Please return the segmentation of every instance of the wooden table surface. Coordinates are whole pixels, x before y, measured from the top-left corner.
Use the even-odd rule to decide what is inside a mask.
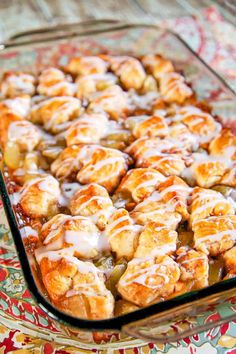
[[[216,1],[208,0],[114,0],[0,0],[0,41],[3,41],[10,36],[20,31],[31,29],[46,27],[56,24],[61,23],[77,22],[82,20],[107,18],[124,20],[131,22],[158,22],[164,19],[199,13],[199,10],[212,5],[216,5]],[[226,19],[230,22],[236,25],[235,14],[232,4],[234,0],[218,0],[217,6]],[[224,5],[228,3],[228,8]]]

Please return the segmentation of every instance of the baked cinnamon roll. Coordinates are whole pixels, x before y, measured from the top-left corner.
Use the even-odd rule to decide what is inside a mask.
[[[52,67],[44,70],[42,72],[39,76],[39,83],[37,87],[37,91],[40,95],[51,96],[51,97],[58,96],[74,96],[74,95],[76,91],[76,85],[72,83],[70,78],[64,74],[61,70]]]
[[[99,143],[100,139],[105,135],[108,128],[108,119],[106,114],[100,113],[92,113],[90,114],[85,114],[83,115],[73,123],[65,133],[66,137],[66,141],[68,146],[75,144],[86,143]]]
[[[123,118],[128,110],[129,110],[127,94],[118,85],[114,85],[102,91],[97,92],[90,97],[90,103],[88,108],[90,112],[97,112],[104,111],[110,115],[112,119],[118,120]]]
[[[166,176],[173,175],[180,175],[185,167],[185,152],[182,146],[178,142],[168,139],[162,140],[156,137],[150,138],[144,137],[138,139],[128,147],[125,151],[133,157],[136,161],[136,166],[145,168],[149,167],[157,170]]]
[[[0,83],[0,89],[1,95],[5,98],[12,98],[17,97],[23,95],[28,95],[32,96],[35,92],[35,77],[30,74],[19,72],[18,72],[9,71],[4,73]]]
[[[167,102],[171,103],[175,103],[182,104],[189,98],[193,95],[193,92],[189,86],[187,85],[183,76],[175,72],[171,72],[169,73],[165,73],[160,76],[159,81],[160,89],[160,93]]]
[[[200,142],[198,138],[198,137],[191,133],[187,126],[180,122],[173,122],[168,126],[168,130],[170,138],[174,140],[178,141],[181,146],[188,151],[195,151],[199,148]]]
[[[0,145],[4,147],[6,145],[8,138],[8,130],[10,125],[14,122],[22,121],[23,119],[27,117],[29,111],[30,105],[30,100],[28,96],[24,96],[26,97],[19,97],[11,99],[3,100],[5,101],[0,102]]]
[[[124,258],[128,260],[132,259],[137,245],[137,239],[140,232],[140,226],[134,224],[134,221],[130,217],[128,211],[124,209],[117,209],[112,215],[109,219],[108,223],[105,230],[105,233],[109,241],[112,250],[116,255],[117,259]]]
[[[118,80],[116,76],[111,73],[105,73],[103,74],[92,74],[88,75],[80,76],[76,79],[76,85],[77,89],[76,92],[76,96],[81,99],[85,98],[89,100],[92,96],[92,94],[96,93],[98,91],[102,91],[117,84]]]
[[[226,251],[234,246],[236,238],[236,215],[224,215],[222,216],[213,216],[206,219],[202,219],[198,220],[194,223],[192,228],[194,232],[194,248],[212,256],[217,256],[225,251]]]
[[[180,214],[176,211],[172,204],[168,204],[163,200],[159,192],[155,191],[147,198],[140,203],[138,203],[130,214],[130,215],[135,221],[137,223],[142,225],[146,225],[150,221],[156,222],[168,227],[171,229],[175,230],[180,222],[182,218]]]
[[[91,259],[98,256],[99,252],[102,251],[102,238],[97,228],[92,221],[88,218],[81,216],[73,216],[69,215],[59,214],[52,218],[46,223],[43,226],[41,230],[40,236],[44,246],[42,249],[38,249],[38,255],[42,253],[46,252],[50,250],[57,250],[64,249],[68,248],[67,252],[74,256],[85,259]]]
[[[121,179],[125,174],[131,161],[129,157],[125,154],[118,150],[99,146],[91,152],[90,159],[88,159],[83,161],[83,165],[77,175],[77,179],[80,183],[85,184],[95,182],[106,188],[109,193],[113,191],[118,185]]]
[[[146,306],[153,303],[167,298],[174,292],[174,288],[180,276],[180,270],[176,262],[168,256],[159,256],[155,258],[136,258],[129,262],[127,269],[120,279],[118,285],[118,290],[123,298],[139,306]]]
[[[78,190],[73,196],[70,201],[70,208],[72,215],[80,215],[88,217],[92,219],[95,224],[100,228],[98,229],[104,229],[110,217],[114,210],[113,204],[106,189],[103,187],[95,183],[91,183],[83,187],[78,189]]]
[[[65,96],[60,97],[55,97],[47,99],[32,107],[31,114],[31,121],[36,124],[42,124],[45,130],[52,132],[54,134],[66,129],[68,124],[66,123],[78,117],[81,113],[81,103],[79,99],[73,97]]]
[[[169,73],[174,71],[174,67],[171,61],[162,57],[161,55],[149,54],[148,54],[142,57],[142,63],[147,71],[151,74],[157,79],[159,79],[161,75],[165,73]]]
[[[93,74],[105,74],[108,68],[108,63],[98,56],[79,56],[77,57],[71,58],[66,66],[64,67],[65,71],[70,73],[74,75],[79,75],[81,76]]]
[[[233,215],[235,214],[235,210],[232,204],[220,193],[216,191],[208,189],[201,188],[196,186],[193,190],[191,200],[191,208],[190,206],[191,211],[190,220],[191,224],[199,220],[204,219],[210,216]]]
[[[128,128],[131,129],[132,133],[135,138],[139,138],[143,136],[154,137],[162,137],[162,138],[168,135],[168,128],[167,123],[166,123],[164,118],[161,116],[156,115],[150,116],[142,115],[144,116],[136,116],[130,117],[127,119],[125,123]]]
[[[34,218],[41,217],[47,217],[54,214],[58,211],[57,205],[60,195],[60,190],[58,181],[50,175],[39,178],[34,179],[26,183],[25,184],[20,192],[19,191],[18,201],[23,211],[26,215]]]
[[[183,220],[185,220],[189,218],[188,206],[188,200],[190,196],[191,190],[191,188],[180,178],[176,176],[170,176],[164,181],[160,183],[157,187],[157,191],[159,192],[162,199],[165,202],[169,205],[173,207],[175,211],[182,215]]]
[[[118,76],[123,87],[128,90],[133,89],[138,90],[142,88],[146,75],[145,71],[142,65],[138,59],[130,57],[125,56],[117,57],[113,56],[115,57],[109,57],[109,61],[111,65],[111,70]]]
[[[223,258],[225,265],[225,266],[227,273],[232,275],[236,276],[236,246],[234,246],[223,254]]]
[[[212,156],[215,156],[224,157],[228,159],[236,160],[236,136],[232,133],[230,129],[224,128],[219,135],[212,140],[209,146],[209,151]]]
[[[123,178],[116,191],[114,196],[114,200],[118,203],[122,203],[133,202],[138,203],[140,202],[151,194],[161,182],[163,182],[165,179],[164,175],[154,169],[148,168],[139,168],[133,169],[128,171],[126,175]]]
[[[67,255],[63,250],[61,251],[50,251],[38,257],[36,253],[36,258],[39,264],[43,282],[51,300],[56,307],[62,311],[79,318],[95,319],[103,319],[111,317],[113,315],[114,303],[114,299],[110,291],[106,289],[104,274],[90,262],[85,262],[80,260],[75,257]]]
[[[168,255],[173,254],[176,249],[177,237],[178,235],[176,231],[170,229],[162,224],[153,222],[148,222],[145,226],[144,230],[141,233],[138,239],[138,244],[134,256],[136,258],[148,257],[153,256],[153,257],[163,255]]]
[[[228,166],[226,161],[224,160],[217,160],[213,158],[203,156],[203,160],[198,161],[194,162],[191,168],[195,177],[197,184],[201,187],[205,188],[209,188],[215,185],[220,184],[222,179],[227,172],[228,170]]]
[[[192,282],[191,287],[193,290],[198,289],[208,286],[209,267],[208,258],[206,254],[200,251],[197,251],[188,247],[182,247],[177,250],[177,259],[176,261],[179,265],[181,274],[180,276],[180,280],[186,283]]]
[[[28,121],[24,120],[19,120],[11,123],[8,128],[7,137],[7,143],[12,142],[18,145],[21,152],[29,152],[34,150],[34,149],[38,144],[41,138],[41,135],[37,127]]]
[[[218,134],[221,129],[221,125],[215,121],[215,119],[208,113],[204,112],[198,108],[191,106],[187,106],[179,109],[179,114],[182,122],[186,125],[190,132],[196,136],[199,142],[199,144],[203,144],[207,143],[211,140]]]

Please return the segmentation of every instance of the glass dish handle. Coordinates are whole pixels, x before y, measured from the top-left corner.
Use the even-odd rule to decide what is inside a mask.
[[[55,39],[62,39],[66,37],[71,37],[79,35],[85,35],[99,32],[118,28],[125,23],[116,20],[106,19],[101,20],[92,20],[75,23],[61,24],[48,27],[20,32],[8,38],[5,42],[0,45],[0,50],[7,48],[23,45],[29,44],[33,44],[44,41],[49,41]]]

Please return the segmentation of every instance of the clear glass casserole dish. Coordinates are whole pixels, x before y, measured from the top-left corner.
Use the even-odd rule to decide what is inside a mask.
[[[16,70],[29,71],[35,74],[46,67],[65,65],[68,59],[77,54],[85,55],[90,54],[108,53],[117,55],[126,54],[138,56],[150,53],[160,54],[174,62],[176,69],[181,71],[190,83],[200,99],[208,102],[213,107],[213,112],[220,117],[224,126],[229,126],[236,133],[236,95],[228,85],[210,68],[175,34],[152,25],[136,25],[122,24],[108,20],[88,22],[74,25],[68,25],[17,35],[2,46],[0,56],[1,72],[8,70]],[[0,190],[5,209],[28,288],[42,309],[55,320],[60,322],[73,333],[79,330],[114,332],[120,331],[130,336],[146,340],[163,342],[174,341],[234,319],[236,315],[222,310],[235,301],[234,296],[236,285],[236,279],[229,279],[200,290],[189,292],[183,295],[147,307],[131,313],[110,319],[94,321],[76,318],[61,312],[48,302],[40,290],[39,282],[32,273],[33,259],[29,261],[21,237],[19,229],[19,217],[14,213],[10,197],[11,192],[7,178],[7,174],[2,162],[0,178]],[[207,316],[212,309],[221,313],[216,322],[204,321]]]

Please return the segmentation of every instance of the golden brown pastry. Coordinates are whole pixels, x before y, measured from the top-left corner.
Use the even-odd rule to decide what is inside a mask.
[[[196,151],[199,147],[199,142],[200,144],[198,137],[191,133],[187,126],[180,122],[175,122],[168,126],[169,137],[170,136],[173,140],[177,140],[183,148],[189,151]]]
[[[236,215],[224,215],[222,216],[213,216],[203,220],[202,219],[195,222],[194,223],[192,228],[194,232],[194,248],[212,256],[216,256],[234,246],[236,238]]]
[[[47,217],[56,213],[57,211],[57,203],[59,199],[60,195],[60,190],[58,181],[50,175],[46,176],[41,178],[37,178],[30,181],[25,184],[19,194],[18,201],[23,211],[26,215],[34,218],[41,217]]]
[[[136,206],[130,214],[130,216],[134,219],[137,224],[146,225],[149,221],[153,221],[164,225],[174,230],[176,229],[178,225],[182,218],[180,214],[174,210],[176,209],[173,207],[174,206],[163,201],[161,195],[155,190],[149,197],[145,199],[140,203],[136,205]]]
[[[17,144],[22,152],[28,151],[29,152],[33,150],[38,144],[41,138],[41,135],[37,127],[28,121],[24,120],[19,120],[11,123],[8,128],[7,137],[7,143],[12,142]]]
[[[185,167],[185,158],[182,152],[184,152],[183,147],[179,145],[179,143],[170,139],[161,140],[160,138],[156,137],[150,138],[144,137],[138,139],[127,148],[126,151],[129,154],[136,160],[136,167],[148,167],[156,169],[160,172],[166,176],[173,175],[180,175]]]
[[[4,73],[2,79],[1,78],[0,89],[1,95],[5,98],[12,98],[23,95],[33,95],[35,92],[35,79],[32,75],[25,73],[21,72],[17,72],[9,71]]]
[[[148,54],[142,57],[142,63],[147,71],[153,75],[156,79],[159,79],[162,74],[172,72],[174,71],[174,68],[172,62],[169,60],[164,58],[160,55],[150,54]]]
[[[141,94],[147,94],[151,92],[158,92],[158,88],[157,83],[155,79],[152,75],[146,75],[145,79],[144,79],[142,87],[140,91]]]
[[[117,186],[122,178],[125,174],[131,161],[129,157],[125,154],[118,150],[114,149],[97,146],[92,152],[90,156],[82,160],[83,165],[77,175],[77,179],[80,183],[85,184],[95,182],[106,188],[109,193],[113,191]],[[94,145],[91,146],[93,149]]]
[[[139,138],[143,136],[154,137],[160,137],[162,138],[168,135],[168,128],[167,124],[162,116],[155,115],[151,116],[144,115],[140,116],[136,116],[130,117],[125,121],[126,126],[130,129],[131,129],[132,133],[135,138]]]
[[[126,150],[126,152],[130,154],[134,159],[138,160],[138,163],[141,163],[149,157],[155,156],[156,154],[161,153],[166,154],[181,153],[185,152],[185,150],[181,143],[175,140],[166,138],[165,139],[161,139],[158,137],[141,137],[133,142]]]
[[[136,258],[143,258],[152,256],[153,257],[163,255],[169,255],[173,253],[176,249],[177,239],[178,235],[176,231],[172,230],[160,223],[148,222],[145,226],[144,230],[141,233],[138,239],[138,244],[134,256]]]
[[[60,70],[56,68],[51,67],[51,68],[44,69],[40,75],[39,76],[39,83],[37,87],[37,91],[40,95],[51,96],[74,96],[74,95],[76,91],[76,85],[72,83],[70,78],[67,76]]]
[[[26,97],[19,97],[11,99],[3,100],[5,101],[0,102],[0,145],[4,147],[5,146],[8,139],[8,133],[9,125],[14,122],[23,120],[27,115],[29,111],[30,104],[30,100],[28,96],[24,96]]]
[[[157,154],[146,157],[140,166],[145,167],[149,167],[153,168],[157,170],[166,176],[175,175],[181,175],[181,174],[185,167],[184,157],[180,154],[176,154],[158,153]],[[139,163],[136,165],[139,166]]]
[[[235,277],[236,275],[236,246],[233,247],[224,253],[223,257],[225,265],[226,271],[230,274],[234,274]]]
[[[66,123],[76,118],[80,115],[81,111],[81,103],[79,99],[73,97],[65,96],[55,97],[47,99],[32,107],[31,114],[31,122],[38,124],[42,124],[46,130],[53,133],[57,133],[61,131],[66,129],[67,126]]]
[[[156,188],[159,184],[165,180],[165,177],[159,172],[154,169],[148,168],[137,168],[135,169],[130,169],[127,173],[123,178],[116,191],[114,199],[115,199],[116,203],[121,203],[130,202],[134,201],[136,204],[140,202],[151,194]]]
[[[228,167],[227,162],[224,160],[220,160],[218,161],[213,158],[209,157],[202,156],[203,158],[202,160],[194,162],[190,169],[192,170],[196,179],[197,184],[201,187],[205,188],[209,188],[213,186],[221,183],[222,177],[227,173]]]
[[[14,122],[21,121],[24,119],[10,111],[2,114],[0,112],[0,144],[2,147],[6,146],[8,138],[8,132],[9,126]],[[1,107],[1,102],[0,105]]]
[[[120,279],[118,285],[118,290],[123,298],[139,306],[146,306],[156,301],[166,299],[174,290],[175,285],[180,276],[180,270],[176,262],[168,256],[159,256],[155,258],[134,259],[128,263],[128,266],[125,272]]]
[[[208,258],[206,254],[200,251],[197,251],[188,247],[182,247],[177,250],[177,258],[176,262],[179,264],[181,274],[180,277],[180,281],[183,281],[184,283],[191,282],[192,289],[199,289],[208,286],[208,277],[209,269]]]
[[[189,86],[187,85],[183,76],[175,72],[171,73],[165,73],[160,76],[159,80],[160,88],[160,92],[163,97],[166,101],[170,103],[174,103],[183,104],[186,100],[186,99],[191,97],[193,94],[193,92]]]
[[[118,120],[124,116],[129,109],[128,102],[127,94],[118,85],[114,85],[110,87],[109,87],[105,90],[94,93],[90,98],[89,111],[95,112],[99,112],[102,110],[108,113],[113,119]]]
[[[43,282],[45,287],[48,292],[50,298],[55,306],[61,310],[73,316],[76,316],[80,318],[97,319],[102,319],[111,317],[113,315],[114,299],[110,291],[106,289],[104,281],[104,274],[90,262],[85,262],[71,256],[66,255],[63,251],[50,251],[37,257],[36,258],[39,264]]]
[[[72,145],[66,148],[61,152],[57,158],[51,165],[51,172],[55,175],[57,179],[63,180],[67,179],[71,180],[75,179],[76,174],[82,166],[83,158],[89,160],[93,150],[97,148],[97,145],[91,146],[93,145],[85,145],[79,144],[81,145]]]
[[[112,251],[116,254],[117,260],[123,257],[128,260],[132,259],[137,245],[137,239],[140,232],[140,226],[134,224],[133,220],[131,219],[127,210],[123,209],[117,209],[112,215],[109,219],[105,231],[105,233],[109,241]]]
[[[160,183],[157,187],[157,191],[159,192],[161,197],[168,205],[172,205],[175,211],[182,215],[183,220],[185,220],[189,218],[188,206],[188,200],[191,192],[191,188],[180,178],[176,176],[171,176],[165,179],[165,181]]]
[[[221,156],[219,157],[225,156],[225,158],[230,159],[236,160],[236,136],[232,133],[230,129],[224,128],[221,132],[216,138],[212,140],[209,146],[209,151],[211,155],[216,156]]]
[[[214,118],[208,113],[204,112],[198,108],[191,106],[187,106],[180,109],[178,113],[181,117],[181,121],[187,126],[190,132],[197,136],[198,140],[200,144],[208,143],[213,138],[217,135],[221,128],[220,124],[216,122]]]
[[[103,187],[95,183],[91,183],[77,190],[77,191],[73,196],[70,201],[70,208],[72,215],[80,215],[90,217],[93,221],[100,229],[104,229],[111,215],[114,210],[113,204],[106,189]]]
[[[225,173],[220,181],[220,184],[233,187],[234,189],[236,186],[236,163],[234,163],[231,167],[230,165],[230,169],[225,172],[227,173]]]
[[[81,75],[99,74],[103,74],[107,71],[108,65],[108,63],[98,56],[80,56],[72,58],[71,58],[66,66],[64,67],[65,71],[66,71],[74,75]]]
[[[195,187],[193,190],[191,200],[191,212],[190,219],[191,225],[198,220],[204,219],[210,216],[233,215],[235,214],[235,210],[232,204],[220,193],[216,191],[199,187]]]
[[[118,76],[123,87],[128,90],[133,89],[138,90],[142,88],[146,75],[145,71],[142,65],[138,59],[130,57],[124,56],[117,57],[113,56],[115,57],[109,57],[109,61],[111,65],[111,70]]]
[[[65,134],[67,145],[68,146],[75,144],[86,143],[99,143],[100,139],[105,135],[108,128],[108,119],[106,114],[102,113],[92,113],[90,114],[84,114],[69,127]]]
[[[81,258],[90,259],[96,257],[102,249],[102,238],[97,228],[92,221],[88,218],[81,216],[74,216],[61,214],[57,214],[57,215],[51,218],[48,222],[44,224],[41,230],[40,236],[44,246],[41,250],[38,248],[38,255],[46,251],[63,249],[68,247],[68,253],[74,256]]]
[[[52,173],[58,178],[63,179],[74,179],[74,175],[78,172],[77,177],[78,182],[85,184],[95,182],[105,187],[110,192],[116,188],[121,178],[126,172],[131,160],[127,155],[118,150],[104,147],[97,145],[72,145],[63,150],[57,159],[52,163],[51,168]]]
[[[83,98],[90,99],[92,94],[93,94],[98,91],[102,91],[116,84],[118,80],[116,76],[111,73],[106,73],[104,74],[92,74],[83,76],[79,76],[76,80],[76,96],[81,99]]]
[[[139,309],[139,307],[133,304],[132,303],[125,300],[117,300],[115,304],[114,315],[116,316],[120,316],[128,313],[131,312],[135,311]]]

